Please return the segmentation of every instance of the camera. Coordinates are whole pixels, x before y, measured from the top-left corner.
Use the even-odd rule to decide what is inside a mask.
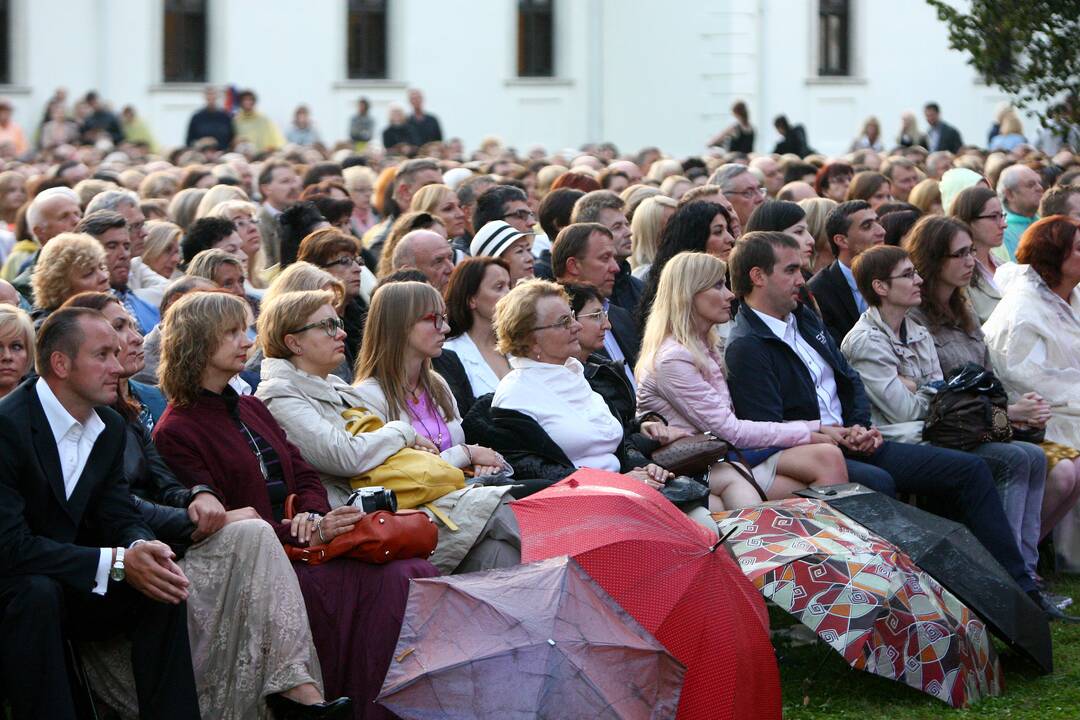
[[[396,512],[398,505],[395,493],[391,490],[381,486],[372,486],[359,489],[350,494],[345,505],[356,507],[367,513],[371,513],[377,510],[386,510],[392,512]]]

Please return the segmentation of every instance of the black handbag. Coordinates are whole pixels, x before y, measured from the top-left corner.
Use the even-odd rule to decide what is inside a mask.
[[[706,506],[709,490],[706,485],[687,476],[678,476],[668,481],[660,490],[661,494],[679,509],[685,512],[700,506]]]
[[[951,370],[938,393],[931,399],[923,429],[923,439],[937,446],[966,451],[987,442],[1009,442],[1013,436],[1007,413],[1008,397],[1002,385],[992,372],[975,363],[968,363]]]

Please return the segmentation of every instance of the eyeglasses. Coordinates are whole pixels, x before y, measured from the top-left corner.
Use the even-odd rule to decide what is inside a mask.
[[[575,311],[571,311],[569,314],[561,317],[554,323],[547,325],[534,327],[533,330],[536,331],[545,329],[558,328],[565,330],[569,330],[577,318]]]
[[[523,221],[535,219],[535,214],[530,209],[521,209],[512,213],[508,213],[503,216],[503,219],[514,218]]]
[[[887,277],[891,280],[903,278],[909,280],[914,280],[915,277],[919,276],[918,272],[913,268],[909,268],[909,269],[897,275]]]
[[[608,320],[608,311],[601,309],[594,312],[582,315],[575,315],[578,320],[586,319],[595,320],[601,322]]]
[[[945,257],[955,259],[965,259],[973,255],[973,246],[969,245],[953,253],[947,253]]]
[[[418,322],[425,321],[430,321],[436,330],[440,330],[444,324],[448,324],[448,315],[445,313],[436,313],[429,313],[421,317]]]
[[[363,258],[359,256],[353,257],[343,257],[327,263],[322,267],[332,267],[337,266],[344,267],[348,267],[352,265],[356,265],[362,267],[365,265]]]
[[[999,222],[1004,217],[1004,213],[1000,212],[996,212],[992,213],[974,216],[978,219],[990,219]]]
[[[339,331],[344,330],[345,325],[343,320],[339,318],[328,318],[321,321],[309,324],[301,327],[288,334],[297,334],[311,329],[320,328],[330,337],[335,337]]]
[[[742,191],[733,191],[723,193],[726,195],[737,195],[742,197],[747,200],[751,200],[755,197],[765,197],[767,190],[761,186],[756,188],[748,188]]]

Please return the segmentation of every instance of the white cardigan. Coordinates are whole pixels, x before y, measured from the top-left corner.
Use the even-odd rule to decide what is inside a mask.
[[[620,464],[615,454],[623,438],[623,426],[611,413],[601,396],[593,391],[584,376],[582,363],[571,356],[563,366],[512,356],[508,359],[513,370],[500,381],[491,404],[492,408],[503,408],[522,412],[535,420],[564,452],[575,466],[619,472]]]
[[[478,398],[489,393],[494,393],[499,383],[499,378],[484,358],[479,349],[467,332],[457,337],[444,342],[444,348],[454,351],[460,360],[465,371],[474,397]]]

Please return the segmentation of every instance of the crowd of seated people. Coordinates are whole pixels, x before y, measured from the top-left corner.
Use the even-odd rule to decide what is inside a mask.
[[[57,148],[0,164],[4,221],[0,228],[0,697],[15,718],[73,717],[79,687],[64,658],[74,647],[97,700],[122,717],[392,718],[376,699],[400,630],[410,579],[517,565],[523,541],[509,504],[587,467],[622,473],[661,492],[686,483],[700,491],[698,507],[679,506],[696,520],[816,487],[855,482],[962,521],[1050,617],[1069,606],[1037,572],[1050,538],[1061,568],[1080,571],[1080,161],[1067,149],[1047,158],[1029,147],[930,153],[917,146],[801,158],[715,150],[684,161],[654,153],[608,158],[597,148],[523,158],[493,142],[469,159],[450,143],[432,143],[418,156],[291,146],[257,155],[215,148],[212,142],[157,157],[132,144],[107,156],[95,147]],[[343,556],[319,565],[290,559],[289,548],[322,548],[363,521],[348,496],[389,473],[406,456],[447,477],[452,488],[415,505],[438,526],[435,554],[374,565]],[[1012,439],[961,450],[926,443],[922,426],[945,377],[970,362],[994,373],[1005,386]],[[679,477],[652,459],[658,448],[704,432],[727,443],[728,454],[693,477]],[[48,683],[19,682],[27,667],[38,668]],[[58,171],[75,160],[86,168],[76,179]]]

